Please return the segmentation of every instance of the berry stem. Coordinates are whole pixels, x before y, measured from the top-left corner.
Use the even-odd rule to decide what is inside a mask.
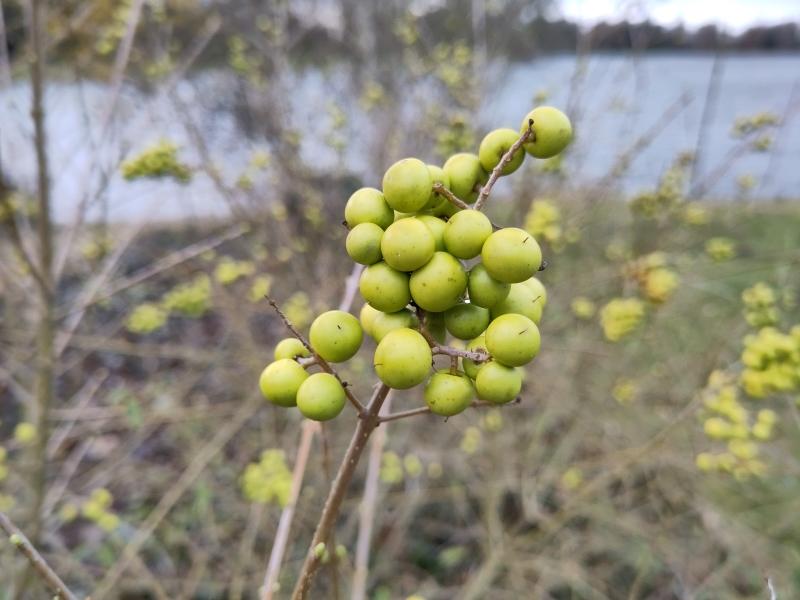
[[[371,434],[380,423],[379,412],[390,390],[385,384],[380,384],[373,393],[365,413],[358,422],[348,448],[343,458],[325,503],[295,588],[291,596],[292,600],[303,600],[307,597],[315,573],[321,563],[320,558],[314,551],[318,544],[325,542],[329,537],[339,513],[345,493],[355,471],[362,453]]]
[[[291,322],[281,310],[277,303],[268,295],[264,295],[266,299],[279,316],[290,331],[312,354],[317,364],[326,372],[334,376],[342,386],[347,398],[356,410],[361,419],[366,415],[367,410],[361,402],[354,395],[347,384],[342,379],[333,367],[321,356],[314,350],[308,341],[303,335]]]
[[[388,414],[380,417],[379,422],[381,423],[393,421],[411,417],[423,414],[432,414],[432,413],[429,407],[422,407]],[[514,405],[521,403],[521,397],[518,397],[512,401],[505,404],[496,404],[491,402],[479,400],[475,400],[470,404],[470,408],[480,408],[497,407],[499,408]]]
[[[433,191],[438,194],[444,197],[454,205],[459,208],[467,210],[472,208],[472,207],[452,193],[449,189],[439,182],[433,183]],[[498,230],[502,227],[492,222],[491,223],[494,230]]]
[[[489,196],[495,183],[501,175],[504,168],[513,160],[514,156],[521,148],[524,143],[532,138],[535,140],[535,134],[533,128],[533,120],[529,118],[528,129],[520,135],[520,136],[503,156],[500,161],[492,171],[486,184],[482,187],[474,208],[480,211],[483,207]]]

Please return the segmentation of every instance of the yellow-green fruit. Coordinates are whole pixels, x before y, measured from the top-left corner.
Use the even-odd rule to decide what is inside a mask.
[[[533,293],[536,298],[539,298],[543,307],[547,305],[547,292],[545,286],[536,277],[532,277],[522,283],[530,289]]]
[[[305,417],[317,421],[326,421],[334,418],[340,414],[346,402],[345,392],[340,382],[332,375],[328,373],[315,373],[307,378],[301,385],[297,393],[297,407]]]
[[[425,321],[426,329],[437,342],[441,343],[445,343],[447,334],[445,324],[444,313],[440,312],[431,312],[429,311],[425,313]]]
[[[312,355],[299,339],[292,337],[281,340],[276,346],[274,350],[274,360],[287,359],[294,359],[298,357],[308,357]]]
[[[459,302],[466,288],[467,278],[463,268],[459,261],[447,252],[436,252],[428,263],[423,267],[412,273],[409,283],[412,298],[418,306],[428,311],[442,312],[450,308]]]
[[[530,234],[520,228],[505,228],[494,232],[488,237],[483,246],[481,253],[482,262],[489,275],[496,280],[507,283],[517,283],[527,280],[537,272],[542,263],[542,254],[538,243]]]
[[[348,360],[357,353],[363,339],[363,331],[359,320],[350,313],[338,310],[332,310],[319,315],[312,323],[309,334],[309,340],[312,347],[321,357],[328,361],[336,363]]]
[[[394,222],[399,221],[403,219],[406,219],[414,217],[416,213],[410,212],[408,213],[404,212],[394,211]]]
[[[382,185],[384,195],[388,204],[395,210],[402,212],[415,212],[421,210],[429,201],[432,188],[432,177],[427,165],[418,159],[412,158],[406,158],[395,163],[385,172]]]
[[[380,227],[373,223],[361,223],[353,228],[348,234],[346,240],[346,250],[351,259],[361,264],[370,265],[380,261],[382,257],[381,250],[381,240],[385,231]]]
[[[385,313],[379,312],[375,318],[372,325],[372,337],[379,343],[385,335],[394,330],[402,328],[415,328],[418,324],[418,320],[415,314],[408,309],[404,309],[394,313]]]
[[[488,218],[483,213],[476,210],[471,209],[460,211],[451,217],[447,223],[444,232],[444,243],[447,251],[458,258],[465,259],[470,259],[480,254],[483,244],[492,233],[492,225]]]
[[[441,183],[444,187],[449,188],[450,184],[449,178],[442,168],[434,165],[428,165],[428,167],[432,180],[432,184]],[[434,210],[442,204],[442,202],[450,204],[448,200],[431,190],[431,194],[428,202],[424,208],[428,210]]]
[[[380,262],[366,268],[359,279],[359,289],[362,296],[373,308],[383,312],[395,312],[404,308],[411,300],[409,288],[409,277],[406,273],[393,269],[384,262]]]
[[[443,169],[450,182],[449,189],[464,202],[471,203],[477,199],[478,193],[477,187],[486,182],[488,175],[484,170],[477,155],[469,153],[459,153],[452,156],[445,162]]]
[[[354,192],[348,200],[345,207],[345,219],[348,227],[352,228],[362,223],[373,223],[384,229],[394,221],[394,212],[386,201],[383,193],[375,188],[365,187]]]
[[[435,239],[433,234],[426,224],[415,218],[410,218],[397,221],[387,228],[382,238],[381,245],[381,250],[385,262],[391,267],[400,271],[413,271],[427,263],[433,255],[435,250]]]
[[[485,331],[486,348],[495,360],[507,366],[521,366],[531,361],[539,351],[541,342],[540,334],[537,326],[528,318],[519,314],[506,314],[498,317],[491,322]]]
[[[478,363],[466,358],[462,358],[462,367],[467,375],[472,379],[475,380],[480,369],[487,363],[484,362]],[[481,351],[488,352],[486,349],[485,334],[481,334],[467,344],[467,350],[472,351]]]
[[[383,383],[394,389],[408,389],[420,383],[424,380],[431,368],[432,356],[431,350],[426,340],[419,332],[406,328],[390,331],[377,346],[374,357],[374,366],[377,374]]]
[[[259,379],[260,391],[265,398],[274,404],[285,407],[295,406],[297,393],[300,386],[308,377],[308,372],[293,359],[280,359],[268,365],[262,372]]]
[[[374,308],[367,303],[365,303],[362,307],[359,314],[359,319],[361,323],[363,331],[374,338],[374,331],[373,329],[375,321],[379,315],[383,314],[382,312]]]
[[[507,297],[510,289],[510,284],[498,281],[491,277],[483,264],[478,263],[469,271],[468,288],[470,302],[479,306],[490,308],[500,302]]]
[[[517,140],[521,135],[512,129],[508,128],[502,128],[490,132],[483,139],[480,145],[478,154],[482,166],[485,171],[490,172],[498,165],[501,159]],[[501,174],[506,175],[510,174],[517,170],[523,162],[525,157],[525,152],[520,148],[514,155],[511,161],[502,169]]]
[[[447,371],[439,371],[432,376],[426,385],[424,392],[425,401],[432,413],[448,417],[460,413],[470,405],[475,393],[471,380],[462,373],[454,375]]]
[[[537,158],[550,158],[562,152],[570,142],[572,138],[572,128],[569,118],[562,112],[554,107],[546,106],[540,106],[531,111],[523,120],[520,130],[521,135],[528,129],[530,121],[533,121],[532,127],[535,135],[534,140],[524,144],[525,149],[528,153]]]
[[[431,232],[433,234],[435,246],[435,251],[445,251],[444,238],[444,231],[447,225],[447,223],[441,218],[431,215],[419,215],[416,218],[425,224]]]
[[[490,321],[490,317],[489,310],[474,304],[464,303],[466,304],[458,304],[445,312],[444,317],[446,328],[454,337],[464,340],[470,340],[478,336],[484,332]]]
[[[523,315],[529,318],[537,325],[541,320],[543,308],[543,303],[540,296],[535,293],[525,282],[519,283],[511,284],[510,290],[505,299],[495,305],[490,309],[491,313],[491,319],[495,319],[500,316],[506,314],[515,313]]]
[[[522,375],[519,370],[504,365],[494,361],[490,361],[483,365],[480,369],[475,380],[475,387],[479,398],[497,404],[507,403],[517,398],[521,390],[522,382]]]

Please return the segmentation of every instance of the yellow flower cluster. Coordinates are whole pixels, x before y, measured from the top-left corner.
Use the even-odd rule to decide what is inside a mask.
[[[124,36],[130,17],[130,12],[132,8],[132,4],[131,0],[120,0],[114,7],[110,16],[108,24],[100,30],[95,43],[94,48],[97,53],[104,56],[112,53]]]
[[[734,122],[732,133],[733,137],[741,137],[769,127],[775,126],[779,124],[779,117],[774,113],[766,111],[750,116],[738,117]]]
[[[106,256],[113,246],[113,241],[110,235],[99,235],[95,237],[88,239],[82,243],[79,250],[82,256],[88,261],[93,261]]]
[[[434,48],[432,57],[435,77],[441,81],[456,98],[463,94],[465,90],[472,88],[471,83],[472,71],[471,73],[472,51],[466,43],[460,41],[453,44],[439,44]]]
[[[250,261],[239,261],[229,257],[223,257],[217,265],[214,272],[215,279],[222,285],[226,286],[234,283],[239,279],[250,275],[255,272],[255,265]]]
[[[307,294],[303,292],[297,292],[288,298],[284,306],[284,312],[289,320],[298,328],[303,328],[310,323],[314,316],[314,313],[311,307],[309,298]]]
[[[631,199],[630,207],[633,212],[645,218],[656,218],[668,214],[680,206],[683,202],[683,190],[685,183],[687,169],[693,159],[692,154],[681,154],[670,168],[664,173],[656,189],[638,194]]]
[[[612,391],[613,398],[620,404],[627,404],[633,401],[638,391],[638,386],[634,380],[627,378],[621,378],[616,381]]]
[[[168,312],[174,311],[189,317],[198,318],[210,309],[211,289],[211,282],[209,276],[203,273],[195,277],[194,281],[179,285],[164,295],[161,305]]]
[[[292,475],[287,466],[284,452],[279,449],[268,449],[261,454],[259,462],[251,463],[247,465],[240,481],[243,494],[248,501],[262,504],[275,503],[282,507],[288,502],[291,489]]]
[[[610,341],[614,342],[618,341],[636,329],[640,324],[644,317],[645,311],[645,306],[643,302],[637,298],[615,298],[608,302],[600,311],[600,321],[606,338]]]
[[[535,237],[547,241],[555,251],[560,251],[566,244],[577,241],[581,234],[576,230],[563,231],[562,220],[560,209],[552,202],[545,199],[533,200],[525,219],[524,228]]]
[[[435,145],[437,153],[442,156],[448,156],[457,152],[462,148],[474,146],[476,138],[476,133],[469,114],[463,111],[458,111],[450,117],[446,125],[437,129]],[[436,121],[441,118],[446,118],[433,115],[432,121]]]
[[[387,451],[383,453],[381,460],[380,475],[380,480],[389,485],[397,484],[403,481],[406,474],[412,478],[419,477],[423,472],[423,465],[419,457],[412,453],[408,454],[401,458],[398,454],[392,451]]]
[[[736,178],[737,185],[740,191],[744,193],[749,191],[756,185],[756,180],[754,176],[750,174],[743,174]]]
[[[639,258],[627,264],[623,270],[625,276],[638,284],[643,295],[650,301],[657,304],[665,303],[678,287],[679,281],[678,275],[667,267],[667,256],[661,252],[655,252]]]
[[[164,140],[148,148],[138,155],[122,163],[121,170],[123,177],[128,181],[143,178],[150,178],[171,177],[182,183],[187,183],[191,178],[191,169],[178,159],[178,149],[177,144]]]
[[[574,298],[571,304],[571,309],[574,315],[579,319],[588,320],[593,318],[597,310],[594,302],[588,298],[583,296],[579,296]]]
[[[480,446],[481,440],[481,433],[479,428],[472,426],[466,429],[463,435],[460,446],[462,451],[467,454],[473,454],[477,452]]]
[[[584,478],[583,471],[577,467],[569,467],[562,475],[560,479],[561,485],[567,490],[576,490],[583,482]]]
[[[744,366],[740,380],[742,388],[752,397],[761,398],[776,393],[788,393],[800,390],[800,326],[795,326],[790,333],[783,333],[772,327],[763,327],[756,334],[745,336],[741,361]]]
[[[96,488],[90,495],[89,499],[84,502],[81,508],[81,514],[86,518],[94,522],[105,531],[110,532],[116,530],[120,523],[120,520],[118,516],[109,510],[113,502],[113,496],[106,488]]]
[[[35,200],[15,192],[11,192],[4,202],[0,203],[0,223],[7,222],[12,215],[17,214],[21,216],[34,217],[38,212],[38,205]]]
[[[503,429],[503,418],[500,410],[496,409],[492,409],[487,411],[480,421],[481,427],[488,432],[497,432]]]
[[[749,325],[756,327],[763,327],[773,325],[777,323],[779,318],[776,293],[770,286],[760,281],[753,286],[744,290],[742,294],[742,299],[744,306],[744,316]]]
[[[705,253],[716,262],[721,262],[729,260],[736,256],[736,247],[735,243],[732,239],[724,237],[715,237],[707,240],[705,244]]]
[[[16,442],[22,446],[26,446],[32,444],[37,438],[37,430],[35,424],[28,422],[20,422],[15,427],[13,436]]]
[[[710,220],[710,215],[707,209],[696,202],[690,202],[685,205],[682,215],[683,220],[687,225],[699,226],[707,224]]]
[[[269,294],[272,283],[272,277],[264,275],[254,278],[252,285],[248,293],[248,298],[250,301],[255,303],[263,301],[264,297]]]
[[[378,82],[372,81],[368,81],[363,88],[359,101],[360,104],[365,111],[370,111],[386,101],[386,93],[383,87]]]
[[[162,307],[155,303],[146,302],[135,307],[126,320],[126,327],[130,332],[144,334],[152,332],[159,329],[165,325],[169,314]]]

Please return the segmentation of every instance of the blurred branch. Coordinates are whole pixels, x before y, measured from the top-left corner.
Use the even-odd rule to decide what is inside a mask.
[[[31,566],[39,575],[43,581],[56,595],[55,597],[64,600],[78,600],[60,578],[50,567],[41,555],[22,532],[12,523],[5,513],[0,512],[0,528],[9,536],[9,540],[26,558]]]
[[[341,302],[338,309],[345,312],[350,312],[353,303],[358,289],[360,277],[365,267],[360,264],[355,264],[351,272],[346,281],[345,288]]]
[[[12,78],[10,62],[8,51],[8,45],[2,0],[0,0],[0,81],[6,89],[10,88],[13,82]]]
[[[528,124],[528,129],[520,135],[520,136],[512,145],[492,171],[486,184],[482,187],[474,207],[478,211],[482,210],[496,182],[501,175],[503,170],[513,159],[515,155],[521,148],[523,144],[531,138],[535,141],[535,133],[533,129],[533,119],[529,119]]]
[[[414,409],[388,414],[379,418],[380,423],[388,422],[402,419],[424,414],[433,414],[429,407],[420,407]],[[479,400],[474,400],[469,406],[469,408],[492,408],[490,407],[500,408],[520,404],[522,400],[520,396],[515,399],[505,404],[498,404],[491,402]]]

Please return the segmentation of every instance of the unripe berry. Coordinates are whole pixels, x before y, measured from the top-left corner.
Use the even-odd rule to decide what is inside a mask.
[[[486,330],[485,336],[487,349],[495,360],[507,366],[521,366],[531,361],[539,351],[541,342],[540,334],[536,325],[527,317],[517,314],[506,314],[498,317],[490,323]]]
[[[425,325],[428,332],[436,341],[442,344],[445,343],[447,334],[443,312],[431,312],[429,311],[425,313]]]
[[[479,254],[485,241],[492,233],[492,225],[488,218],[481,212],[472,209],[459,211],[447,222],[444,232],[444,241],[446,250],[458,258],[465,259],[473,258]]]
[[[433,234],[426,224],[414,217],[397,221],[386,229],[381,242],[381,250],[385,262],[391,267],[397,270],[406,272],[415,270],[427,263],[433,255],[435,248],[435,239]]]
[[[432,413],[447,417],[455,415],[463,411],[470,405],[475,393],[471,380],[464,373],[452,374],[448,371],[439,371],[433,375],[425,387],[424,394],[425,401]]]
[[[379,226],[373,223],[361,223],[353,228],[348,234],[345,243],[347,252],[351,259],[361,264],[370,265],[380,261],[382,257],[381,248],[381,242],[384,232]]]
[[[474,304],[464,303],[466,304],[459,304],[447,310],[444,314],[445,324],[448,331],[455,337],[464,340],[470,340],[478,336],[484,332],[490,321],[489,310]]]
[[[367,303],[365,303],[362,307],[359,314],[359,318],[363,331],[374,338],[374,333],[373,329],[375,321],[379,315],[383,314],[382,312],[374,308]]]
[[[502,157],[518,139],[520,134],[510,128],[494,129],[483,138],[479,148],[479,158],[482,166],[485,171],[490,172],[498,165]],[[505,166],[501,172],[502,175],[507,175],[512,173],[518,169],[524,161],[525,153],[523,149],[519,149],[510,162]]]
[[[469,153],[459,153],[452,156],[445,162],[443,169],[450,181],[449,189],[464,202],[471,203],[477,199],[478,193],[476,187],[483,184],[487,181],[488,175],[482,167],[477,155]]]
[[[393,269],[384,262],[380,262],[366,268],[362,274],[359,283],[359,290],[364,299],[374,308],[383,312],[395,312],[404,308],[411,301],[411,295],[409,289],[409,278],[408,274]]]
[[[530,289],[533,293],[536,298],[540,299],[542,306],[546,306],[547,302],[547,291],[545,287],[542,282],[535,277],[532,277],[522,283]]]
[[[435,251],[445,251],[444,238],[444,231],[447,225],[447,223],[441,218],[431,215],[419,215],[416,218],[425,224],[434,236],[435,247]]]
[[[443,312],[458,303],[466,289],[467,277],[460,262],[451,255],[445,252],[436,252],[427,264],[413,273],[410,278],[409,285],[412,297],[418,306],[426,310],[436,312]]]
[[[479,398],[497,404],[507,403],[517,398],[521,390],[522,382],[522,375],[517,369],[503,365],[494,361],[490,361],[482,366],[475,380],[475,387]]]
[[[500,302],[507,297],[510,289],[510,284],[498,281],[490,275],[483,264],[478,263],[469,271],[468,288],[470,302],[479,306],[490,308]]]
[[[537,158],[550,158],[562,152],[572,139],[572,128],[569,118],[562,112],[554,107],[546,106],[540,106],[528,113],[521,124],[520,133],[524,133],[529,128],[529,121],[533,119],[533,128],[535,139],[524,144],[524,148],[528,153]]]
[[[394,221],[394,212],[386,201],[383,192],[374,188],[366,187],[358,190],[351,195],[345,207],[345,219],[348,227],[352,228],[362,223],[373,223],[384,229]]]
[[[332,375],[328,373],[315,373],[307,378],[301,385],[297,393],[297,407],[305,417],[317,421],[326,421],[334,418],[340,414],[346,402],[345,392],[340,382]]]
[[[425,338],[418,332],[411,329],[404,328],[388,332],[377,346],[374,357],[374,366],[377,374],[383,383],[394,389],[408,389],[420,383],[424,380],[431,368],[432,356],[431,350]]]
[[[404,309],[394,313],[385,313],[379,312],[376,316],[372,324],[372,337],[379,343],[385,335],[394,330],[402,328],[414,328],[418,326],[418,320],[415,314],[408,309]]]
[[[382,188],[387,202],[394,210],[402,212],[415,212],[422,209],[430,199],[432,187],[432,177],[427,165],[418,159],[412,158],[406,158],[395,163],[387,170],[383,178]]]
[[[363,330],[357,318],[350,313],[338,310],[332,310],[319,315],[312,323],[309,334],[309,340],[312,347],[321,357],[328,361],[336,363],[348,360],[357,353],[363,339]]]
[[[298,357],[307,357],[312,356],[310,352],[299,339],[292,337],[281,340],[276,346],[274,350],[274,360],[289,359],[294,359]]]
[[[485,242],[481,252],[482,261],[488,273],[496,280],[507,283],[516,283],[524,281],[533,276],[542,265],[542,255],[540,247],[534,238],[524,230],[517,228],[504,228],[492,233]]]
[[[265,398],[274,404],[285,407],[295,406],[297,392],[300,386],[308,377],[308,373],[298,363],[291,359],[280,359],[268,365],[261,373],[259,380],[260,391]]]
[[[442,168],[434,165],[428,165],[428,167],[432,181],[432,185],[436,183],[440,183],[449,190],[450,184],[449,178]],[[431,190],[431,194],[428,202],[425,207],[426,210],[434,210],[442,205],[442,203],[449,204],[448,200],[442,196]]]
[[[495,319],[501,315],[513,313],[524,315],[538,325],[541,320],[543,308],[543,303],[541,297],[534,292],[529,285],[524,282],[520,283],[511,284],[509,293],[505,299],[495,305],[490,309],[491,313],[491,318]]]

